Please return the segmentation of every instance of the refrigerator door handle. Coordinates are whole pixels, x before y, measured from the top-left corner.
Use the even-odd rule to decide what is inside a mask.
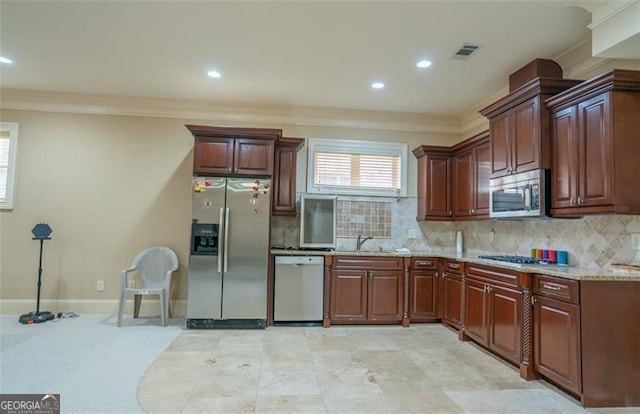
[[[225,254],[225,249],[226,245],[224,244],[219,243],[219,250],[217,264],[217,269],[218,273],[222,273],[222,258]],[[223,227],[222,231],[227,228],[224,222],[224,207],[220,207],[219,216],[219,222]]]
[[[224,231],[224,248],[225,252],[224,257],[224,272],[228,272],[228,254],[226,250],[228,249],[229,239],[229,216],[230,208],[226,206],[226,213]]]

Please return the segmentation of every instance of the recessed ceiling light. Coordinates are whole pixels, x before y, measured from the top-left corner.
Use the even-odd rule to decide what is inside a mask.
[[[209,71],[208,70],[207,74],[209,77],[216,78],[220,78],[222,76],[220,72],[213,70]]]
[[[428,60],[422,60],[418,62],[417,61],[416,66],[419,68],[426,68],[431,66],[432,62]]]
[[[385,84],[382,82],[373,82],[371,85],[372,88],[377,89],[381,89],[385,87]]]
[[[3,56],[0,56],[0,63],[8,64],[12,64],[13,63],[12,60]]]

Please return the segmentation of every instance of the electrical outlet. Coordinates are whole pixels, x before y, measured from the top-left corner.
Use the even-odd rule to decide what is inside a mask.
[[[418,231],[415,229],[409,229],[408,232],[408,239],[417,239],[418,237]]]
[[[631,246],[633,250],[640,250],[640,233],[631,233]]]
[[[104,280],[98,280],[97,283],[97,291],[104,291],[105,287],[105,283]]]
[[[134,280],[127,280],[127,287],[130,288],[136,288],[136,281]]]

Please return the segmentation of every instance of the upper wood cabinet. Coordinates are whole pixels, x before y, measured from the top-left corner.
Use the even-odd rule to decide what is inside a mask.
[[[412,151],[418,160],[418,211],[417,220],[464,220],[488,218],[489,210],[489,180],[490,170],[489,139],[488,130],[451,147],[431,146],[420,146]]]
[[[572,216],[588,214],[617,213],[640,213],[640,164],[637,159],[640,152],[640,141],[637,134],[640,129],[640,71],[614,70],[582,83],[578,86],[547,100],[546,104],[552,112],[552,139],[553,157],[551,215],[556,216]]]
[[[194,174],[209,175],[235,175],[272,176],[274,169],[274,158],[275,142],[281,137],[282,131],[277,129],[239,128],[191,125],[185,125],[195,137],[194,152]]]
[[[489,118],[490,128],[490,137],[491,177],[498,177],[540,168],[551,168],[550,147],[550,134],[549,111],[544,105],[544,100],[579,83],[581,81],[537,77],[526,83],[505,97],[480,111],[481,114]]]
[[[418,205],[417,220],[449,220],[453,217],[451,190],[451,152],[449,148],[436,146],[419,146],[412,151],[418,160],[418,187],[417,191],[418,195]]]
[[[488,131],[482,133],[463,142],[464,146],[459,149],[454,148],[455,154],[452,159],[453,197],[454,216],[456,220],[480,219],[489,217],[489,189],[490,167],[489,137]]]
[[[296,216],[296,182],[297,160],[297,153],[304,143],[304,139],[300,138],[283,137],[276,142],[275,153],[275,160],[273,177],[272,204],[272,215],[277,216]]]

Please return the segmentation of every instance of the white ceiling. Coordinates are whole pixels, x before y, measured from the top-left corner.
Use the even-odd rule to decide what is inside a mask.
[[[565,1],[350,1],[250,1],[221,2],[205,1],[85,1],[0,1],[0,55],[10,57],[15,63],[0,66],[0,84],[2,88],[212,101],[256,105],[308,106],[421,113],[436,115],[456,115],[507,85],[508,75],[536,57],[554,58],[589,37],[591,16],[585,9],[567,6]],[[448,59],[465,41],[482,45],[468,61]],[[414,64],[422,56],[434,61],[431,68],[419,71]],[[205,73],[214,67],[224,75],[221,79],[209,79]],[[377,79],[386,82],[385,90],[372,90],[369,84]]]

